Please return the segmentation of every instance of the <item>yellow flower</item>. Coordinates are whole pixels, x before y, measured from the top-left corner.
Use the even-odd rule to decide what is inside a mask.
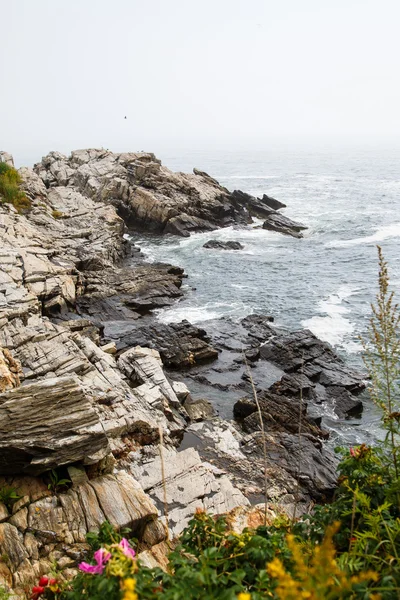
[[[128,578],[124,580],[122,584],[122,588],[124,592],[123,600],[138,600],[138,595],[134,592],[136,585],[136,580],[132,578]]]
[[[249,593],[239,593],[237,597],[237,600],[251,600],[251,594]]]

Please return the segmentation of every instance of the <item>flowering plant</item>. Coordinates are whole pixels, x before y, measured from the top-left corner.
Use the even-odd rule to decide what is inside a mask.
[[[57,598],[61,591],[57,579],[53,578],[49,579],[47,576],[42,576],[39,580],[38,585],[32,587],[31,600],[38,600],[42,596]]]
[[[125,600],[137,600],[137,595],[135,591],[136,581],[134,576],[137,570],[136,554],[129,541],[125,537],[121,539],[104,544],[93,553],[93,562],[81,562],[78,566],[80,573],[69,588],[63,593],[63,598],[74,599],[84,597],[92,599],[104,599],[121,598]],[[114,531],[114,539],[119,536]]]

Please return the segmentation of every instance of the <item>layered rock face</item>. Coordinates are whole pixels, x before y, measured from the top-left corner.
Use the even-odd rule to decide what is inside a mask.
[[[150,153],[115,154],[102,150],[75,151],[69,158],[53,151],[32,169],[20,168],[24,188],[32,203],[32,211],[22,216],[10,205],[0,204],[0,499],[0,555],[8,555],[7,563],[0,563],[0,582],[24,599],[27,586],[56,566],[68,579],[87,550],[85,535],[107,519],[116,527],[130,527],[139,541],[139,548],[149,565],[169,549],[165,545],[164,487],[167,491],[168,525],[173,535],[180,534],[196,508],[222,514],[240,507],[241,523],[250,504],[264,501],[264,468],[268,475],[267,499],[290,514],[295,503],[299,512],[313,501],[330,495],[335,482],[335,461],[322,442],[326,436],[317,417],[305,406],[332,401],[342,417],[357,409],[355,396],[362,388],[361,378],[349,371],[330,349],[306,331],[288,335],[273,329],[270,317],[250,317],[234,330],[230,323],[213,335],[185,321],[164,326],[153,319],[151,310],[171,304],[182,296],[183,269],[172,265],[144,263],[138,250],[125,239],[126,223],[153,231],[182,235],[232,224],[247,224],[252,214],[277,223],[279,202],[265,196],[260,200],[239,192],[230,193],[207,174],[195,170],[191,176],[169,171]],[[234,390],[238,423],[215,418],[209,399],[192,392],[191,383],[202,383],[204,391]],[[259,392],[269,451],[265,466],[260,426],[256,417],[248,364]],[[301,225],[285,221],[279,231],[299,235]],[[297,433],[300,394],[303,398],[301,444]],[[69,484],[57,486],[57,478],[68,478]],[[12,164],[12,157],[3,153],[0,158]],[[10,489],[19,499],[10,502]],[[162,457],[159,441],[164,439]]]
[[[0,554],[9,557],[0,570],[0,582],[22,597],[37,577],[50,571],[55,562],[66,578],[71,575],[87,549],[84,535],[107,519],[117,527],[130,527],[137,532],[143,550],[149,553],[153,545],[163,544],[166,528],[158,521],[159,511],[139,482],[139,453],[133,462],[132,473],[121,469],[121,460],[136,449],[153,447],[154,461],[158,461],[160,428],[172,462],[189,417],[164,373],[159,353],[155,350],[127,345],[115,355],[115,345],[105,345],[102,335],[104,324],[133,322],[151,309],[171,303],[181,295],[182,269],[168,265],[127,264],[132,247],[124,238],[125,226],[114,205],[68,184],[71,171],[50,163],[61,185],[55,186],[30,169],[20,169],[25,191],[32,201],[32,209],[28,215],[20,215],[11,204],[0,204],[0,492],[5,500],[9,489],[21,499],[0,505]],[[225,512],[235,506],[248,504],[248,500],[223,477],[205,465],[194,474],[191,501],[185,518],[169,525],[179,534],[195,507]],[[51,468],[70,479],[69,491],[47,486]],[[207,351],[207,342],[193,339],[198,349],[193,355]],[[183,471],[187,471],[184,454],[179,460]],[[201,462],[195,450],[190,460]],[[172,486],[179,472],[170,476]]]

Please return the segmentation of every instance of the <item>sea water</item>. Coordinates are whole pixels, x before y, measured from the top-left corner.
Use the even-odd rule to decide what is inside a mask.
[[[134,235],[134,242],[140,245],[148,260],[169,262],[183,267],[188,276],[185,297],[172,307],[158,311],[157,318],[163,322],[174,322],[184,319],[207,328],[207,322],[226,315],[237,321],[249,314],[261,313],[273,316],[277,325],[290,330],[308,328],[321,339],[328,342],[353,367],[362,367],[360,338],[367,335],[368,320],[377,289],[377,243],[381,246],[389,267],[392,288],[400,301],[400,149],[348,149],[342,150],[276,150],[249,152],[168,153],[162,158],[165,165],[174,170],[189,171],[194,167],[207,172],[230,190],[239,189],[260,198],[265,193],[287,204],[282,213],[307,225],[303,239],[297,239],[261,229],[262,220],[244,228],[231,227],[211,232],[193,234],[190,238]],[[359,423],[340,424],[340,435],[354,442],[363,440],[377,431],[378,415],[367,401],[363,418]],[[209,239],[240,241],[245,247],[240,252],[205,249],[202,245]]]

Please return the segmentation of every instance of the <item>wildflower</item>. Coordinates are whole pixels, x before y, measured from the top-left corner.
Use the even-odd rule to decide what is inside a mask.
[[[40,578],[39,582],[39,586],[43,586],[44,587],[48,585],[49,581],[50,580],[46,577],[44,576]]]
[[[32,589],[32,597],[31,595],[32,600],[38,600],[38,599],[45,591],[45,587],[41,586],[34,586]]]
[[[129,542],[126,538],[122,538],[121,542],[119,544],[125,556],[132,559],[132,560],[135,558],[136,554],[132,547],[130,546]]]
[[[237,600],[251,600],[251,594],[249,593],[239,593],[237,597]]]
[[[350,455],[355,458],[357,456],[355,451],[351,446],[350,448]]]
[[[138,600],[138,596],[135,591],[136,584],[136,580],[133,578],[126,578],[122,584],[122,588],[124,592],[123,600]]]
[[[97,564],[95,565],[91,565],[85,562],[80,563],[78,566],[79,569],[84,572],[94,574],[102,574],[105,568],[106,563],[108,562],[112,555],[104,549],[102,548],[94,553],[94,558]]]

